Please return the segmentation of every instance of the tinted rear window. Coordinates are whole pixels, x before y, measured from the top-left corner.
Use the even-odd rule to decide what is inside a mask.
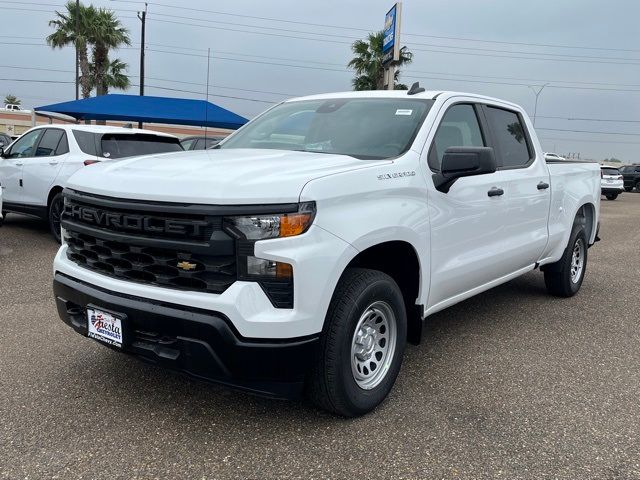
[[[619,175],[620,173],[618,169],[612,168],[601,168],[603,175]]]
[[[147,134],[103,134],[101,141],[101,156],[108,158],[121,158],[142,155],[181,151],[184,151],[178,139],[174,138]]]

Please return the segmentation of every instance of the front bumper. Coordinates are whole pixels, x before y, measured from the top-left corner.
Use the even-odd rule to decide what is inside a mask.
[[[225,315],[218,312],[193,308],[116,293],[89,284],[57,272],[54,278],[54,292],[58,312],[63,321],[83,336],[87,336],[87,323],[85,308],[90,305],[123,315],[123,348],[110,347],[171,369],[181,371],[192,376],[231,386],[263,395],[292,399],[299,398],[302,390],[304,379],[318,348],[318,335],[283,340],[263,339],[248,339],[241,336]]]

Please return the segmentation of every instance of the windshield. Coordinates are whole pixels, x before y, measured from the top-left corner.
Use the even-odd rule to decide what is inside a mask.
[[[177,138],[148,134],[103,134],[101,140],[101,156],[111,159],[142,155],[181,151],[183,150]]]
[[[348,155],[362,159],[384,159],[398,156],[408,150],[433,102],[432,100],[405,98],[343,98],[339,99],[299,101],[284,103],[275,107],[248,124],[241,130],[220,145],[220,149],[237,148],[262,148]]]
[[[618,169],[614,168],[602,168],[601,170],[604,176],[605,175],[620,175],[620,173]]]

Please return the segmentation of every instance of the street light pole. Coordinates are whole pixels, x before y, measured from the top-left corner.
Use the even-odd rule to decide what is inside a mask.
[[[537,108],[538,100],[539,96],[544,88],[549,85],[549,83],[545,83],[536,91],[534,87],[532,86],[527,86],[534,92],[535,96],[534,112],[533,119],[533,125],[535,128],[536,122]]]
[[[145,10],[136,14],[141,21],[141,40],[140,63],[140,76],[139,95],[144,96],[145,66],[145,39],[146,21],[147,7],[148,5],[145,1]],[[138,122],[138,128],[142,128],[142,122]]]

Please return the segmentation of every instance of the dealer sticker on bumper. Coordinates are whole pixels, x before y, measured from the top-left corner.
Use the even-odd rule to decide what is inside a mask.
[[[88,336],[113,346],[122,347],[122,339],[123,341],[121,319],[109,313],[99,310],[91,308],[87,308],[88,332]]]

